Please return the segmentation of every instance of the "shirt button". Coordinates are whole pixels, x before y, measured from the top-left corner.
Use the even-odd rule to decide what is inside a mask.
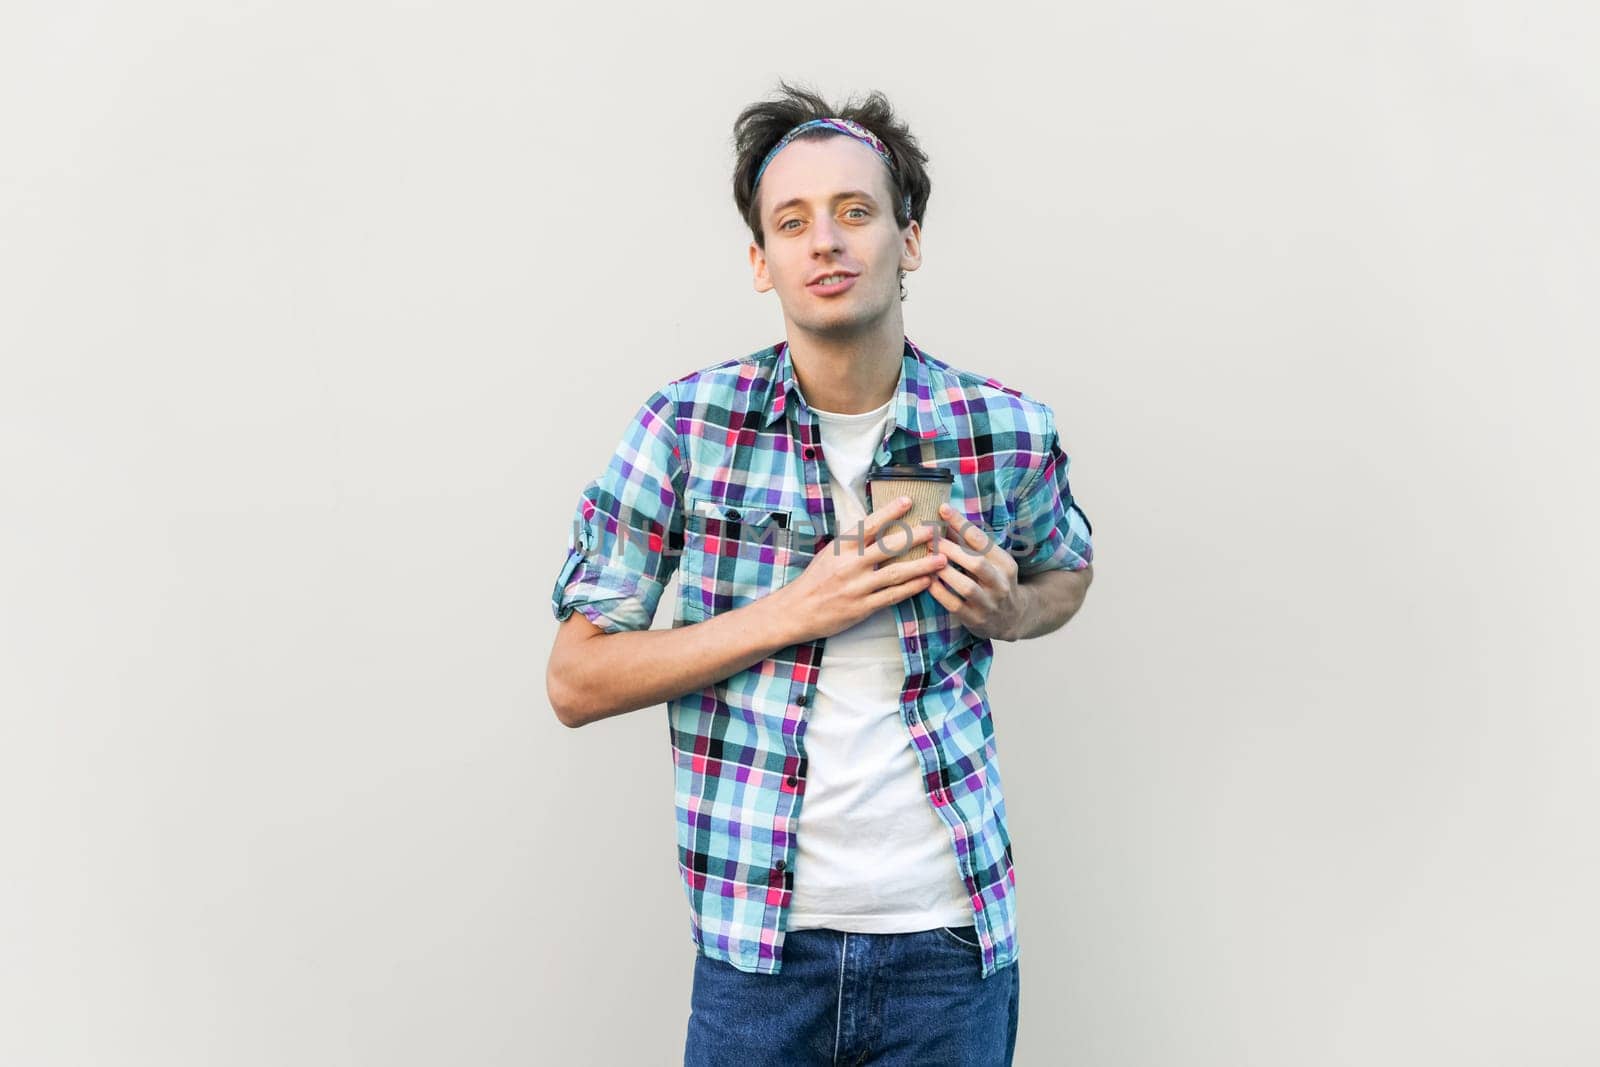
[[[803,453],[804,457],[808,459],[813,458],[815,453],[814,447],[804,447]]]
[[[797,785],[798,781],[796,777],[791,775],[786,778],[786,782],[788,786],[793,787]]]
[[[780,858],[775,864],[775,870],[780,871],[784,871],[786,868],[786,861]]]
[[[805,706],[808,701],[808,694],[803,693],[796,697],[795,703],[799,706]]]
[[[740,513],[734,509],[730,509],[727,513],[727,520],[737,522],[740,518]]]

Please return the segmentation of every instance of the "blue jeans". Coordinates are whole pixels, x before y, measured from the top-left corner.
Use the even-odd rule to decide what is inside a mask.
[[[873,934],[811,928],[786,932],[781,970],[775,975],[747,973],[697,950],[684,1061],[686,1067],[842,1065],[941,1067],[999,1067],[1012,1062],[1018,1022],[1019,972],[1016,960],[985,980],[975,929],[969,925],[905,933]]]

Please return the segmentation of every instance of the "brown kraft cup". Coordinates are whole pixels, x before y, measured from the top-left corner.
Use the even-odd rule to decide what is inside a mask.
[[[916,544],[896,555],[896,551],[903,549],[912,534],[921,531],[925,523],[936,523],[941,535],[947,532],[947,526],[939,512],[940,505],[949,500],[955,474],[949,469],[912,465],[871,467],[867,476],[872,511],[882,510],[900,496],[909,496],[913,503],[906,514],[880,528],[877,538],[891,554],[885,564],[915,560],[929,556],[933,551],[927,543]],[[899,522],[910,528],[909,533]]]

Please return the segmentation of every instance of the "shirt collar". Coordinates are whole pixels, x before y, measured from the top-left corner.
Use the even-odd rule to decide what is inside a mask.
[[[906,336],[903,340],[901,372],[894,396],[894,426],[919,439],[927,439],[950,436],[951,432],[936,382],[936,372],[921,351]],[[767,428],[783,418],[790,403],[803,403],[788,344],[784,341],[776,344],[777,357],[767,378],[758,387],[758,393],[752,396],[752,403],[760,413],[760,425]]]

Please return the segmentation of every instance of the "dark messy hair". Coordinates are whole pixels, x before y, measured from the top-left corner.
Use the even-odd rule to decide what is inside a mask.
[[[914,218],[922,225],[932,185],[924,167],[928,159],[905,123],[897,118],[888,99],[875,89],[859,102],[853,98],[837,109],[814,91],[780,80],[776,97],[748,105],[735,119],[733,141],[736,157],[733,178],[734,203],[750,229],[757,247],[766,250],[755,185],[756,174],[768,152],[791,128],[812,119],[832,117],[849,119],[868,129],[884,144],[895,164],[895,173],[890,180],[895,192],[893,210],[897,225],[903,229]],[[805,131],[794,140],[819,139],[843,134],[819,128]],[[911,213],[907,217],[900,200],[909,196]]]

